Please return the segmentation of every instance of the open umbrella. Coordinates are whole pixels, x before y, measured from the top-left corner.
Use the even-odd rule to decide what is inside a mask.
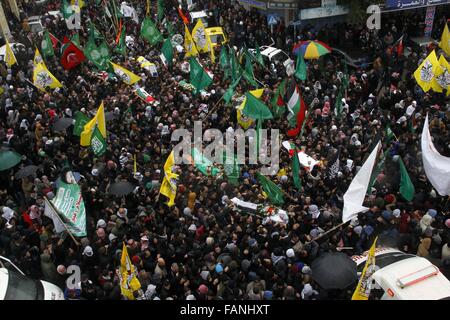
[[[317,59],[320,57],[329,53],[331,53],[332,49],[326,44],[320,41],[314,40],[310,40],[306,41],[303,41],[293,47],[293,53],[296,55],[300,54],[299,53],[303,55],[304,59]]]
[[[30,165],[22,168],[15,174],[15,178],[18,179],[24,178],[35,174],[39,167],[34,165]]]
[[[352,259],[345,254],[336,252],[334,253],[325,253],[321,255],[315,260],[313,262],[311,266],[312,272],[312,277],[316,283],[324,289],[328,290],[331,289],[344,289],[353,284],[358,280],[357,273],[357,265]]]
[[[22,161],[21,156],[21,155],[13,151],[9,150],[1,150],[0,153],[0,171],[8,170],[9,169],[15,166]]]
[[[63,131],[69,127],[73,124],[73,119],[71,118],[62,118],[58,120],[53,124],[53,130],[57,132]]]
[[[129,182],[125,181],[123,181],[121,182],[115,183],[111,185],[109,189],[109,193],[118,196],[123,196],[128,194],[134,191],[135,187],[134,185]]]

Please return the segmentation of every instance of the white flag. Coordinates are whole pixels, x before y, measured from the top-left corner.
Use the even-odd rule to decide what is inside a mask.
[[[347,191],[344,195],[344,202],[343,215],[342,219],[344,223],[356,217],[359,212],[364,212],[370,209],[363,206],[364,199],[366,194],[379,148],[381,143],[379,142],[352,181]]]
[[[66,230],[66,229],[60,219],[61,218],[58,218],[57,214],[53,207],[49,204],[47,200],[45,200],[45,208],[44,215],[52,219],[54,224],[56,233],[60,233]]]
[[[421,139],[422,159],[425,172],[428,179],[436,190],[441,196],[445,196],[450,195],[450,158],[442,156],[436,149],[432,141],[431,136],[429,131],[428,118],[428,113],[424,125]]]

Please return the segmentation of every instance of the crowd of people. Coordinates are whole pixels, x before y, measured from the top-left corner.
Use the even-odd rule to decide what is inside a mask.
[[[237,210],[229,200],[235,197],[254,203],[268,203],[256,178],[257,165],[241,165],[238,185],[231,184],[225,176],[215,177],[202,174],[192,165],[180,165],[175,206],[167,207],[167,199],[158,192],[164,173],[163,166],[175,142],[170,142],[171,132],[179,128],[193,129],[194,120],[202,120],[203,128],[237,129],[236,110],[219,101],[231,83],[225,79],[219,63],[212,64],[209,54],[203,54],[199,61],[215,75],[206,95],[195,95],[178,84],[183,80],[189,81],[189,75],[180,69],[185,53],[175,53],[173,66],[165,67],[159,58],[159,49],[139,37],[140,25],[128,19],[125,32],[135,40],[127,49],[127,58],[114,53],[111,60],[142,77],[140,84],[159,101],[159,105],[149,106],[132,92],[134,88],[116,79],[102,77],[91,63],[87,62],[70,71],[63,69],[57,56],[46,60],[46,65],[64,87],[44,93],[31,85],[35,47],[40,47],[41,35],[30,32],[26,19],[11,24],[11,43],[23,43],[27,49],[16,54],[18,62],[10,68],[0,61],[1,88],[0,137],[5,147],[11,148],[23,157],[20,165],[0,173],[0,255],[10,258],[27,276],[59,284],[68,299],[122,299],[117,271],[124,242],[142,288],[134,293],[137,299],[185,300],[230,299],[270,300],[349,299],[355,286],[339,291],[323,290],[311,277],[311,263],[323,253],[341,251],[351,256],[368,250],[378,235],[380,244],[431,259],[450,278],[450,222],[449,199],[438,195],[426,178],[421,159],[420,136],[424,119],[428,113],[435,146],[442,155],[450,156],[450,102],[445,93],[423,92],[411,76],[432,47],[410,47],[410,55],[401,54],[393,47],[402,34],[405,44],[417,20],[383,19],[383,30],[367,30],[364,25],[339,24],[315,30],[312,25],[303,26],[296,37],[280,22],[271,33],[266,17],[255,10],[246,10],[235,1],[196,1],[199,7],[212,12],[211,23],[223,27],[231,46],[237,47],[270,44],[273,37],[276,46],[290,54],[297,40],[318,39],[340,47],[362,48],[372,63],[360,68],[348,67],[349,83],[340,118],[334,112],[344,66],[340,60],[307,60],[307,81],[297,81],[309,113],[304,132],[291,142],[322,163],[310,172],[301,167],[302,190],[294,187],[290,154],[280,153],[280,173],[271,179],[288,195],[282,208],[288,212],[289,223],[264,223],[262,218]],[[66,166],[81,174],[80,182],[87,213],[87,236],[80,239],[78,245],[68,236],[55,233],[52,220],[44,215],[44,196],[52,200],[56,193],[56,181]],[[391,147],[382,170],[365,202],[370,211],[358,215],[358,219],[315,241],[322,234],[342,223],[343,196],[357,171],[380,137],[383,142],[383,152]],[[78,110],[92,118],[102,100],[107,114],[107,153],[97,158],[89,148],[82,147],[71,129],[55,133],[52,125],[60,118],[73,116]],[[92,2],[82,10],[82,28],[79,33],[81,46],[87,40],[89,20],[102,32],[111,47],[115,46],[116,35],[101,3]],[[255,65],[255,77],[266,86],[261,100],[269,106],[278,85],[287,76],[280,66],[277,74]],[[415,188],[414,200],[406,201],[399,193],[399,156],[403,160]],[[71,35],[63,19],[44,18],[43,26],[59,39]],[[172,21],[177,33],[184,35],[184,26],[177,11],[177,1],[166,1],[165,18]],[[116,197],[108,192],[109,185],[119,181],[129,181],[137,186],[134,192],[124,197]],[[80,265],[82,277],[79,289],[68,289],[65,284],[69,265]],[[327,179],[327,161],[339,148],[341,166],[335,179]],[[136,62],[137,56],[143,56],[157,65],[158,77],[153,77]],[[263,122],[266,129],[276,128],[286,137],[287,120],[282,117]],[[17,180],[13,175],[24,165],[36,165],[40,167],[35,175]],[[146,11],[146,1],[129,1],[142,21]],[[237,97],[254,88],[243,81],[236,87]],[[436,16],[435,27],[437,34],[443,30],[445,17]],[[396,137],[389,142],[384,132],[389,125]],[[42,11],[58,8],[59,1],[50,1]],[[404,115],[411,104],[415,108],[412,115]],[[166,37],[168,33],[163,24],[157,24]],[[139,175],[133,172],[135,154]],[[156,13],[156,4],[152,2],[151,14]],[[347,166],[347,160],[353,160],[353,166]],[[209,112],[219,102],[219,108]]]

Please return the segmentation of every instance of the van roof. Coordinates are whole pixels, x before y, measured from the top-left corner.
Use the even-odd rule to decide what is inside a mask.
[[[404,300],[439,300],[450,296],[450,282],[431,262],[424,258],[420,257],[414,257],[408,259],[399,261],[389,265],[377,271],[373,274],[373,278],[385,291],[392,290],[394,295],[391,299]],[[399,280],[403,279],[407,276],[413,277],[417,274],[417,280],[402,288],[398,283]],[[419,272],[423,271],[431,275],[423,280],[420,280]],[[438,273],[434,275],[430,273],[433,268]]]
[[[5,268],[0,268],[0,301],[3,300],[4,300],[8,286],[9,279],[8,270]]]

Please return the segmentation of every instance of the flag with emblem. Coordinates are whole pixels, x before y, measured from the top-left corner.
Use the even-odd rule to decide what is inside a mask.
[[[331,180],[335,179],[337,177],[338,173],[340,170],[340,158],[339,160],[340,154],[340,149],[338,149],[333,155],[328,163],[327,174],[327,178]]]
[[[447,61],[443,55],[441,55],[439,59],[440,68],[437,68],[435,79],[434,77],[433,81],[433,85],[432,87],[435,92],[443,92],[443,90],[446,90],[446,95],[449,96],[450,94],[450,65]]]
[[[185,24],[185,30],[184,47],[186,52],[185,57],[199,56],[198,55],[199,53],[196,47],[195,43],[189,30],[187,26]]]
[[[73,135],[78,136],[80,136],[84,129],[84,126],[88,123],[90,119],[83,113],[79,111],[78,110],[75,114],[75,122],[73,130]]]
[[[44,62],[40,62],[42,63],[34,64],[33,69],[33,84],[39,89],[45,92],[47,88],[53,89],[56,88],[61,88],[62,86],[61,84],[47,68]],[[35,56],[35,60],[39,58]]]
[[[424,92],[428,92],[432,88],[434,79],[440,65],[436,55],[436,53],[434,49],[420,65],[414,73],[414,76],[418,84]]]
[[[174,205],[177,191],[177,180],[179,175],[173,172],[173,168],[175,164],[174,154],[172,150],[165,163],[164,168],[164,176],[163,181],[160,188],[160,193],[169,198],[169,202],[166,204],[170,207]]]
[[[367,259],[357,286],[352,296],[352,300],[368,300],[370,295],[371,290],[373,285],[372,282],[372,276],[378,269],[376,265],[375,251],[376,247],[377,238],[375,238],[374,242],[369,250]]]
[[[191,57],[189,63],[190,61],[190,82],[195,88],[194,93],[197,93],[212,84],[213,80],[211,77],[204,69],[200,64],[196,58],[192,57]]]
[[[121,259],[119,270],[119,276],[120,282],[121,294],[129,300],[136,300],[133,293],[141,288],[141,285],[137,277],[137,273],[135,267],[132,263],[127,250],[125,243],[123,243]]]
[[[141,80],[141,78],[137,75],[133,73],[125,68],[112,62],[110,62],[113,68],[115,74],[124,82],[129,85],[132,85],[137,82]]]
[[[91,142],[90,142],[93,153],[94,151],[95,156],[99,156],[103,155],[106,151],[107,147],[106,141],[102,134],[96,125],[95,128],[92,134],[91,138]]]
[[[8,40],[6,40],[6,46],[4,59],[9,68],[10,67],[15,64],[17,63],[17,61],[14,53]]]
[[[170,38],[167,38],[164,42],[163,46],[162,47],[160,57],[162,61],[165,66],[171,66],[173,62],[173,59],[174,55],[172,43]]]
[[[62,65],[66,70],[70,70],[76,67],[80,64],[86,60],[86,58],[82,50],[80,49],[75,45],[66,37],[65,37],[63,41],[63,45],[61,48],[61,60],[60,60]]]
[[[163,37],[161,33],[158,29],[155,24],[149,17],[145,17],[141,25],[141,37],[143,38],[153,46],[157,44],[158,43],[163,41]]]
[[[273,181],[257,172],[256,174],[257,178],[258,181],[261,186],[271,202],[276,205],[283,205],[284,203],[284,195],[282,191]]]
[[[201,19],[198,19],[196,24],[194,28],[192,30],[192,37],[196,44],[197,48],[197,49],[200,53],[205,52],[209,52],[211,48],[210,48],[205,29],[204,25]]]
[[[53,43],[50,37],[50,35],[48,31],[45,31],[41,43],[41,47],[42,53],[47,59],[47,57],[51,57],[55,55],[54,50]]]

